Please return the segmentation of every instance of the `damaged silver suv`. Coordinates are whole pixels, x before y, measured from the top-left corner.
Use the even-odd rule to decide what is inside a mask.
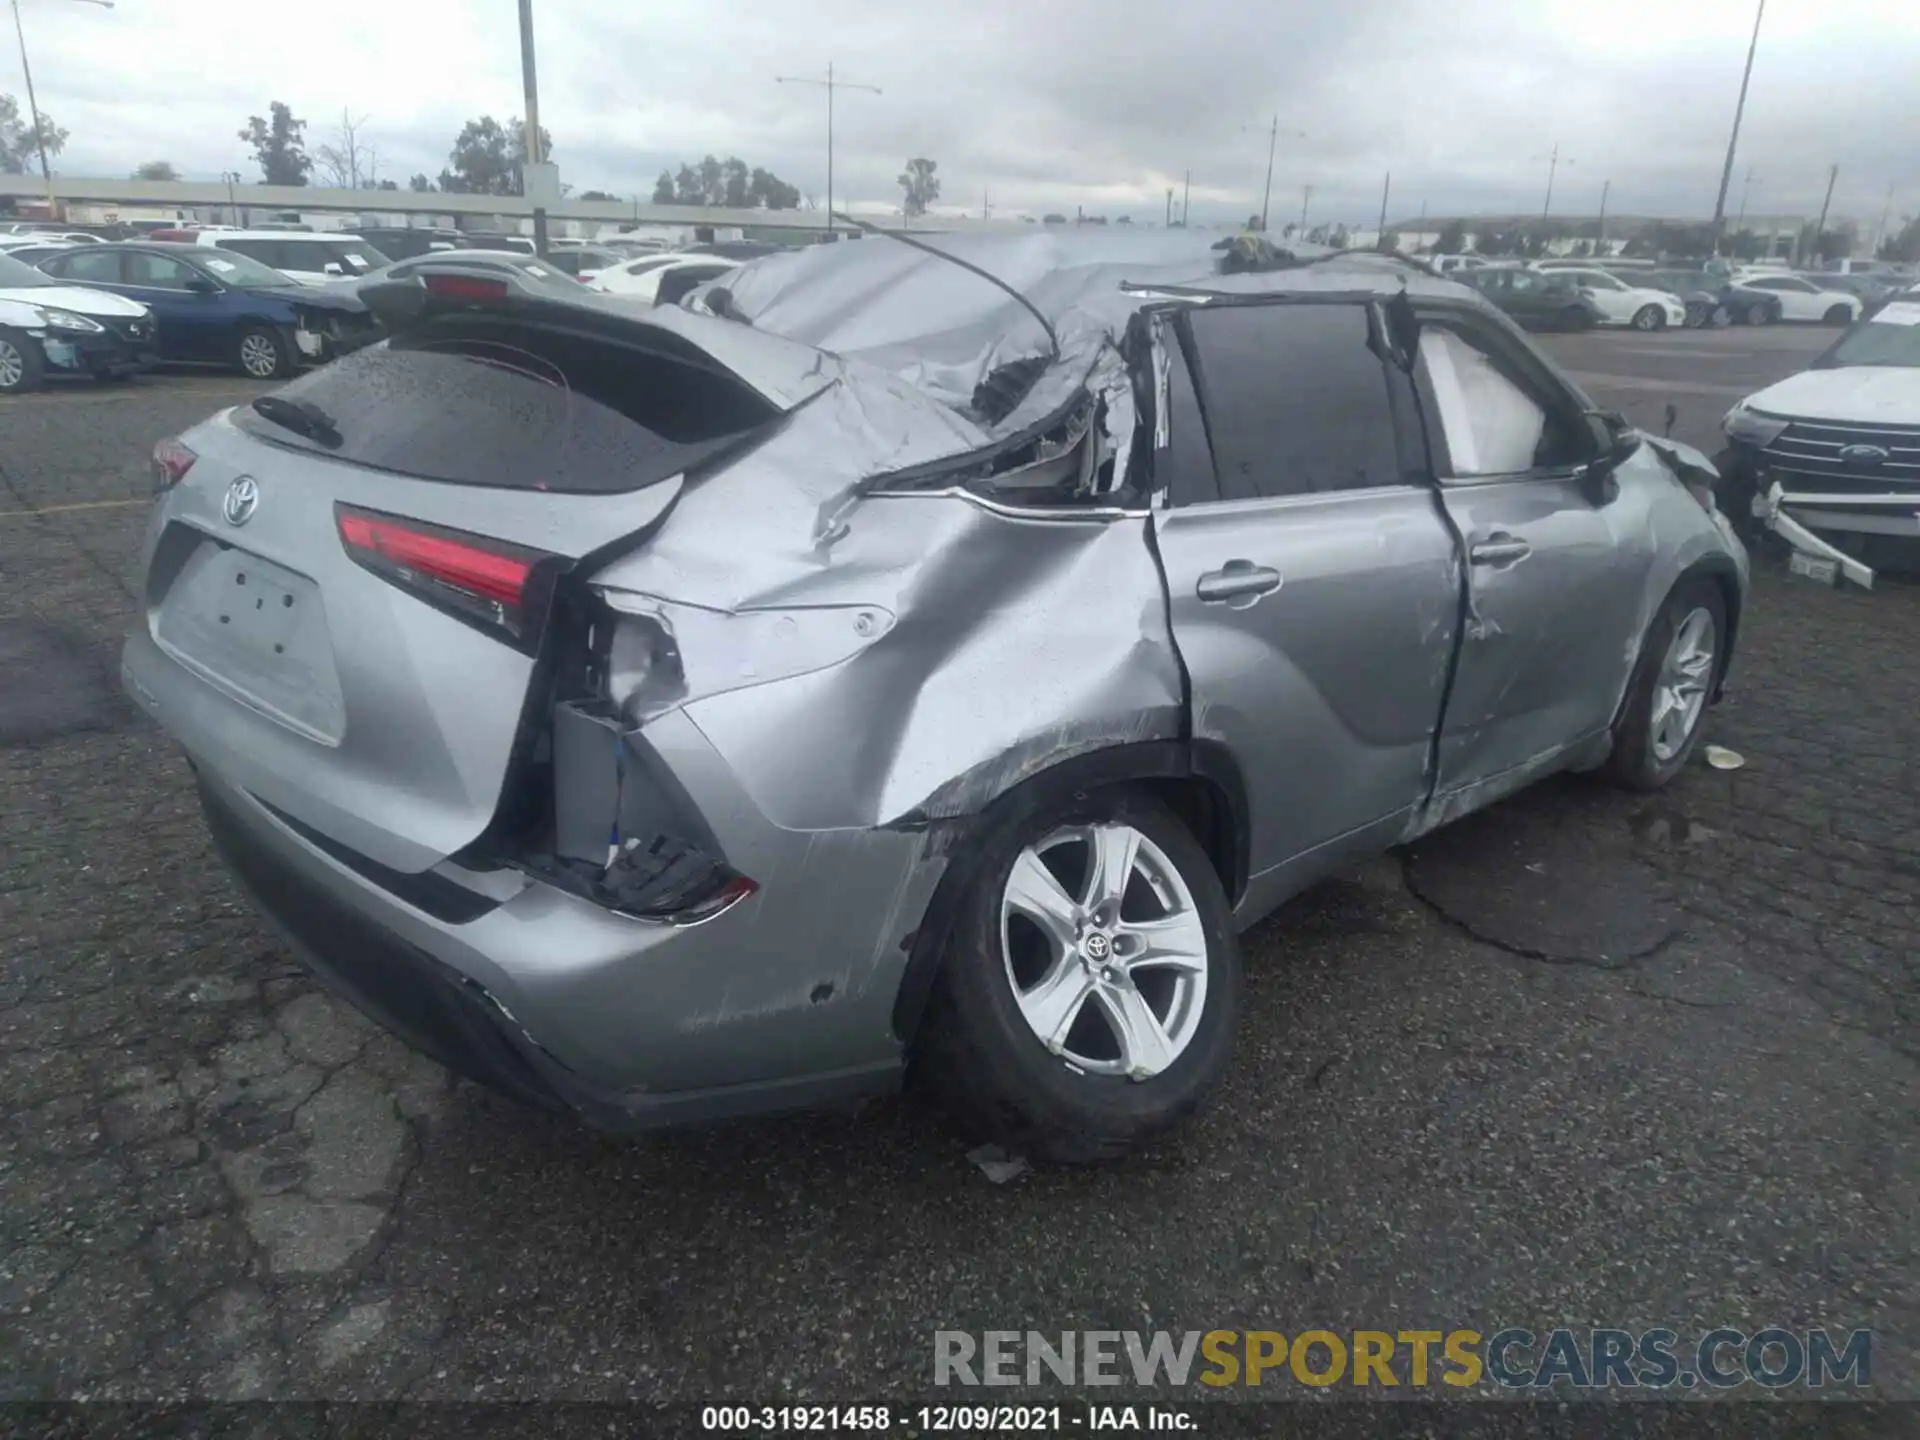
[[[1474,293],[1410,267],[1355,258],[1246,274],[1186,235],[944,238],[945,256],[882,237],[759,260],[661,310],[463,268],[457,253],[363,291],[392,337],[159,445],[141,623],[124,649],[124,683],[189,754],[214,840],[238,880],[312,967],[383,1024],[450,1067],[527,1101],[621,1129],[817,1104],[925,1078],[970,1129],[1034,1156],[1108,1157],[1190,1115],[1227,1068],[1238,1017],[1238,932],[1328,872],[1474,810],[1552,771],[1603,768],[1631,787],[1660,787],[1687,761],[1727,669],[1746,591],[1746,556],[1712,503],[1709,462],[1606,416]]]

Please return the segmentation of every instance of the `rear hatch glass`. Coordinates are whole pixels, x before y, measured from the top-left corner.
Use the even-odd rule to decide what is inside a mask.
[[[680,473],[778,416],[774,406],[730,375],[629,345],[562,329],[458,315],[345,357],[274,392],[308,418],[289,426],[283,405],[236,410],[234,423],[253,437],[377,470],[454,484],[584,494],[631,491]]]

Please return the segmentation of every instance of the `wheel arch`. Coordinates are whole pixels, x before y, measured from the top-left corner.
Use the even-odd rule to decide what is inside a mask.
[[[1038,813],[1051,805],[1109,789],[1136,785],[1152,794],[1189,827],[1213,863],[1230,904],[1236,904],[1246,885],[1251,822],[1244,778],[1237,762],[1226,748],[1205,740],[1154,740],[1115,745],[1069,757],[1005,789],[970,814],[935,822],[947,831],[943,844],[952,858],[915,930],[893,1010],[892,1029],[903,1047],[913,1044],[948,945],[958,909],[981,869],[980,847],[972,841],[982,833]]]

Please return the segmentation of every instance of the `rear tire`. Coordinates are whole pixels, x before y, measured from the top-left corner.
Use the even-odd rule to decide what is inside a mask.
[[[1648,332],[1665,328],[1665,315],[1658,306],[1652,304],[1641,307],[1633,316],[1631,322],[1633,328],[1639,331]]]
[[[1830,307],[1823,317],[1824,323],[1831,325],[1847,325],[1852,323],[1854,318],[1852,310],[1846,306],[1837,304]]]
[[[921,1034],[913,1068],[972,1138],[993,1141],[1018,1154],[1064,1163],[1105,1161],[1190,1119],[1227,1070],[1237,1027],[1241,961],[1230,908],[1213,864],[1192,833],[1146,792],[1120,787],[1076,795],[991,823],[977,844],[978,868],[961,898]],[[1127,877],[1116,888],[1100,876],[1115,869]]]
[[[279,379],[291,374],[293,366],[290,346],[282,333],[268,326],[250,326],[240,331],[235,341],[235,364],[242,374],[256,380]]]
[[[1725,602],[1719,587],[1709,579],[1682,580],[1662,605],[1645,635],[1623,708],[1613,727],[1613,747],[1604,771],[1614,783],[1640,792],[1664,788],[1688,763],[1704,732],[1706,710],[1724,661],[1727,626]]]
[[[37,343],[30,337],[16,331],[0,328],[0,395],[19,395],[39,390],[44,384],[45,372],[44,357]]]
[[[1764,305],[1752,305],[1745,311],[1745,324],[1756,326],[1764,326],[1772,323],[1776,317],[1772,309]]]
[[[1725,328],[1731,325],[1734,317],[1725,305],[1716,306],[1709,317],[1709,323],[1712,328]]]

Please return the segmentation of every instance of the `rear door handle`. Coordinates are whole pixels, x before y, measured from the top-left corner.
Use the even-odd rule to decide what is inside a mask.
[[[1469,551],[1471,563],[1478,565],[1500,566],[1514,563],[1532,553],[1530,543],[1504,532],[1495,532],[1486,539],[1472,544]]]
[[[1196,585],[1196,594],[1202,602],[1210,604],[1227,604],[1235,608],[1243,608],[1280,587],[1283,578],[1278,571],[1241,559],[1229,560],[1221,569],[1201,574]]]

